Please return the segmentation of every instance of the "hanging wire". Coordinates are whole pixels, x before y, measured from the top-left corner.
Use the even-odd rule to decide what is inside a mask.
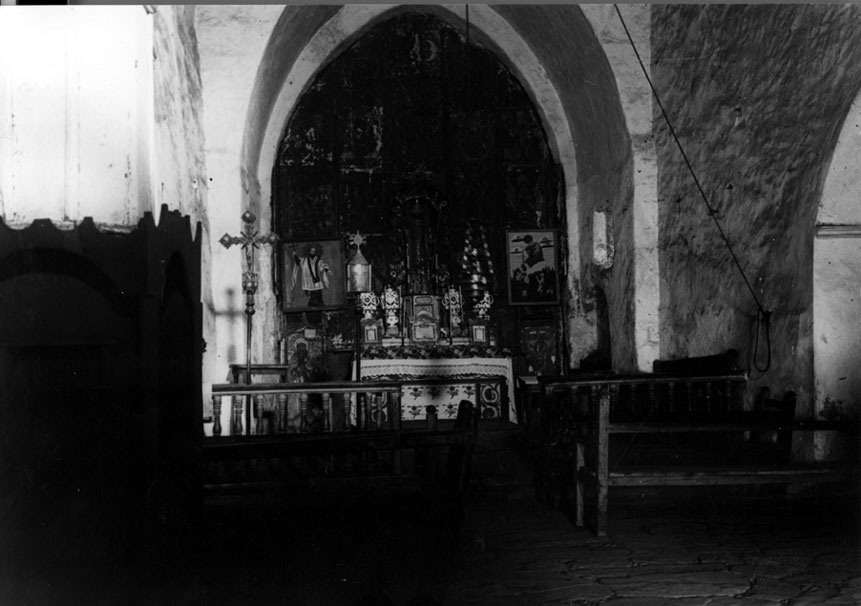
[[[712,207],[689,160],[655,88],[625,22],[618,5],[614,4],[614,7],[655,99],[661,111],[663,117],[691,175],[703,201],[734,263],[742,277],[757,306],[756,332],[754,344],[753,359],[753,367],[761,373],[765,373],[770,367],[771,359],[770,322],[771,312],[765,309],[757,296],[746,275],[717,217],[717,210]],[[760,367],[758,362],[759,352],[759,334],[764,331],[765,336],[766,358],[764,365]]]

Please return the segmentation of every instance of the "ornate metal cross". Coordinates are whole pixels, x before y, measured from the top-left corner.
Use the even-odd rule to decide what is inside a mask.
[[[251,356],[252,318],[255,311],[255,296],[259,283],[259,277],[254,268],[254,251],[263,244],[274,245],[278,242],[278,235],[271,233],[265,236],[261,236],[255,231],[254,224],[257,218],[252,212],[246,211],[241,217],[244,223],[243,232],[241,236],[232,236],[226,233],[218,241],[228,250],[232,245],[239,244],[245,250],[246,266],[242,280],[242,288],[245,295],[246,333],[246,363],[245,384],[251,384]]]

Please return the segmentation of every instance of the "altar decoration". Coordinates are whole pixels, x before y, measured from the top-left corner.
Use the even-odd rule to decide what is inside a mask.
[[[463,299],[459,291],[451,286],[443,297],[442,302],[443,307],[447,310],[449,317],[449,333],[451,337],[460,336],[463,322]]]
[[[385,315],[386,332],[385,337],[395,337],[399,336],[399,327],[401,311],[401,301],[399,293],[389,286],[383,292],[381,304]]]
[[[435,295],[421,294],[411,296],[410,325],[411,340],[415,342],[434,342],[438,340],[440,335],[439,326],[439,317],[440,297]]]
[[[470,337],[473,343],[489,343],[495,339],[491,334],[489,319],[489,311],[493,302],[493,297],[486,291],[483,296],[474,306],[476,317],[470,321]]]
[[[365,343],[381,343],[383,336],[383,332],[382,321],[376,317],[376,311],[380,304],[380,300],[378,296],[371,292],[363,292],[358,295],[359,306],[362,312],[361,324],[362,330],[362,338]]]
[[[467,226],[462,249],[458,259],[459,271],[458,281],[461,286],[463,294],[467,299],[474,302],[479,300],[485,293],[492,289],[494,278],[494,267],[485,228],[476,222],[470,221]]]
[[[508,357],[500,358],[420,359],[363,359],[360,368],[360,379],[377,380],[409,380],[430,379],[427,384],[405,385],[400,398],[404,419],[424,419],[425,406],[434,405],[440,420],[456,417],[457,404],[465,399],[479,406],[482,419],[498,419],[516,422],[512,360]],[[480,393],[475,393],[474,382],[468,380],[483,377],[501,377],[505,379],[506,394],[502,394],[492,384],[485,384]],[[447,384],[443,387],[433,384],[433,379],[448,379]],[[507,408],[503,408],[503,403],[507,399]],[[457,379],[467,379],[461,384]]]
[[[487,292],[485,292],[483,298],[477,303],[475,307],[478,319],[486,321],[489,316],[489,311],[493,303],[493,297]]]

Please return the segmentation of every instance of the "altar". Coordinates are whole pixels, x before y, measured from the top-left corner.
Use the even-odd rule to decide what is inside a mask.
[[[496,419],[516,423],[512,358],[507,357],[489,358],[469,358],[377,359],[362,359],[360,365],[361,380],[409,380],[415,382],[403,386],[401,396],[402,418],[406,420],[424,420],[427,405],[434,405],[439,419],[452,419],[456,417],[458,403],[465,399],[478,406],[482,419]],[[505,378],[504,392],[500,393],[499,383],[475,383],[477,378]],[[435,379],[446,379],[445,384],[434,383]],[[354,364],[352,376],[356,377],[356,369]],[[422,383],[420,379],[428,379],[428,383]]]

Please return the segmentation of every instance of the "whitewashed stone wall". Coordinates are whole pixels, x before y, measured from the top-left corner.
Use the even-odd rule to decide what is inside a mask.
[[[855,99],[844,122],[828,171],[819,208],[817,231],[813,249],[813,349],[815,378],[814,389],[814,408],[818,418],[858,417],[861,407],[861,375],[856,371],[861,365],[861,168],[861,95]],[[825,458],[837,455],[843,443],[824,433],[816,438],[814,445],[817,458]]]
[[[662,100],[699,179],[762,305],[771,312],[771,366],[764,375],[752,368],[751,392],[764,385],[779,394],[791,389],[798,394],[798,415],[813,416],[814,382],[823,395],[839,388],[840,377],[830,375],[829,366],[836,372],[836,349],[814,365],[814,349],[822,350],[822,331],[813,328],[822,321],[813,294],[814,273],[827,271],[822,265],[814,267],[814,237],[825,176],[840,130],[861,85],[861,8],[850,5],[657,5],[653,7],[652,68]],[[663,356],[704,355],[734,347],[740,350],[743,363],[753,365],[757,305],[729,254],[666,127],[656,120],[660,197],[661,347]],[[857,155],[836,155],[831,169],[857,173]],[[831,329],[856,335],[854,313],[831,322]],[[851,192],[825,194],[857,198],[857,175],[844,182]],[[759,342],[759,366],[765,364],[766,350],[762,333]],[[844,266],[838,280],[852,279],[854,269]],[[851,305],[853,295],[844,285],[838,292]]]
[[[25,225],[39,218],[49,218],[60,224],[73,224],[91,215],[98,224],[124,229],[134,225],[143,212],[152,208],[151,162],[152,86],[152,17],[141,6],[83,7],[21,7],[3,12],[0,22],[0,213],[8,224]]]

